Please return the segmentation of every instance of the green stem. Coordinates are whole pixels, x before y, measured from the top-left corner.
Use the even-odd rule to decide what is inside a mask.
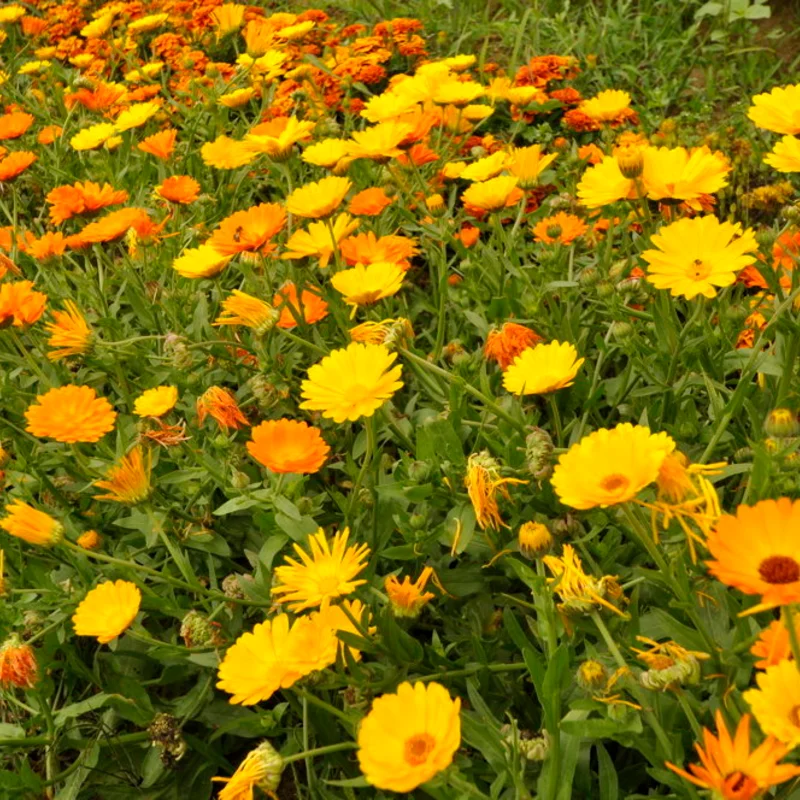
[[[340,719],[350,727],[354,724],[349,715],[323,700],[304,690],[295,690],[298,696],[302,701],[315,706]]]
[[[414,682],[423,682],[443,680],[455,678],[471,676],[483,671],[487,671],[493,673],[499,673],[521,671],[527,668],[524,662],[517,662],[509,664],[474,665],[463,669],[444,671],[414,678]]]
[[[366,449],[363,458],[361,467],[357,476],[356,482],[351,491],[348,506],[346,517],[349,523],[358,500],[365,475],[370,464],[374,456],[376,448],[376,440],[374,426],[374,416],[366,417],[365,427],[366,431]]]
[[[797,609],[794,604],[789,604],[784,606],[785,614],[784,624],[787,629],[789,636],[792,653],[794,657],[796,668],[800,671],[800,645],[798,638],[795,616]]]
[[[355,742],[344,742],[330,745],[303,751],[303,752],[283,757],[283,761],[284,765],[301,760],[310,759],[319,756],[354,749],[358,746]]]
[[[550,392],[547,396],[547,400],[551,413],[553,428],[555,435],[556,446],[560,447],[563,446],[563,435],[561,419],[554,392]]]
[[[448,783],[454,788],[473,797],[482,798],[485,800],[489,797],[459,775],[453,773],[448,776]]]
[[[690,705],[685,692],[680,687],[676,689],[675,694],[691,726],[697,740],[702,740],[702,729]]]
[[[774,407],[779,408],[784,402],[788,396],[791,388],[791,383],[795,373],[794,367],[800,353],[800,325],[798,325],[789,342],[788,346],[785,351],[785,356],[783,370],[778,387]]]

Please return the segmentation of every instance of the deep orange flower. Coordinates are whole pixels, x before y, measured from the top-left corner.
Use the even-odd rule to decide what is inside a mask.
[[[48,125],[40,130],[37,136],[37,143],[44,145],[49,145],[54,143],[59,138],[60,138],[63,132],[63,128],[58,125]]]
[[[476,244],[480,237],[480,229],[477,227],[469,225],[465,225],[461,230],[454,234],[454,238],[458,239],[466,248],[470,248]]]
[[[286,211],[279,203],[269,203],[256,206],[234,213],[222,221],[207,243],[222,255],[231,256],[244,251],[267,253],[274,248],[268,241],[282,229],[286,221]]]
[[[51,205],[50,218],[52,223],[58,225],[76,215],[90,214],[108,206],[115,205],[126,202],[128,198],[128,192],[124,190],[115,190],[108,182],[102,185],[89,181],[53,188],[46,197],[46,202]]]
[[[8,155],[0,161],[0,182],[9,181],[16,177],[26,170],[29,166],[37,160],[37,156],[33,153],[29,151],[16,151]]]
[[[162,160],[168,160],[172,154],[175,145],[177,134],[177,129],[170,128],[147,137],[137,144],[137,148],[143,152],[150,154]]]
[[[360,192],[353,196],[349,204],[348,209],[351,214],[359,216],[377,216],[389,205],[393,202],[391,198],[387,196],[382,187],[371,187]]]
[[[179,204],[191,204],[198,198],[200,191],[200,184],[194,179],[188,176],[172,176],[167,178],[159,185],[155,189],[155,194],[165,200]]]
[[[773,246],[772,254],[773,258],[773,265],[776,269],[780,267],[788,270],[792,270],[800,260],[800,231],[792,231],[790,230],[779,236]]]
[[[532,347],[545,340],[539,334],[523,325],[506,321],[500,329],[490,331],[484,346],[484,352],[487,358],[495,360],[503,371],[512,364],[515,358],[528,348]]]
[[[35,686],[38,676],[37,664],[33,649],[29,645],[22,643],[18,636],[13,635],[0,646],[0,683],[3,687],[14,686],[25,689],[30,689]]]
[[[390,235],[378,237],[372,232],[368,232],[350,237],[342,241],[340,246],[342,255],[348,264],[352,266],[358,264],[367,265],[380,262],[396,263],[401,269],[406,270],[410,268],[410,259],[419,252],[413,239],[397,235]]]
[[[319,430],[302,421],[287,419],[280,419],[262,423],[251,430],[252,441],[247,442],[247,450],[255,460],[275,473],[311,474],[319,470],[327,458],[330,448],[323,439]]]
[[[251,424],[240,409],[233,394],[229,390],[216,386],[211,386],[197,401],[196,407],[198,418],[198,422],[202,425],[206,417],[210,414],[227,433],[228,428],[238,429],[244,425]]]
[[[86,442],[91,443],[96,442],[113,428],[117,414],[105,398],[97,397],[95,390],[89,386],[69,385],[52,389],[42,395],[37,396],[35,403],[31,404],[24,413],[28,423],[26,430],[35,436],[51,438],[57,441],[67,443]]]
[[[582,235],[588,230],[588,226],[577,216],[563,212],[559,212],[554,215],[540,220],[532,230],[536,241],[548,244],[559,243],[564,245],[569,244]]]
[[[282,285],[273,297],[273,306],[280,309],[280,315],[277,326],[284,329],[290,329],[296,327],[298,318],[308,324],[314,324],[328,315],[328,305],[314,289],[306,288],[301,292],[300,303],[298,299],[296,286],[293,282],[289,281]],[[302,309],[299,307],[302,302]]]
[[[152,225],[149,215],[143,208],[131,207],[112,212],[95,222],[89,224],[83,228],[79,235],[80,240],[85,244],[101,243],[113,241],[125,235],[129,229],[133,229],[141,235],[148,235],[152,230]]]
[[[106,473],[106,479],[93,483],[97,488],[107,490],[107,494],[94,495],[94,499],[133,505],[147,498],[152,489],[150,483],[151,455],[148,451],[144,457],[142,447],[137,445],[132,451],[108,469]]]
[[[51,334],[47,344],[53,349],[48,353],[48,360],[56,361],[69,356],[82,354],[90,348],[93,333],[85,319],[74,302],[67,299],[64,303],[64,311],[53,311],[52,314],[55,321],[45,324],[46,330]]]
[[[125,87],[115,84],[109,84],[100,82],[94,89],[82,88],[72,93],[65,94],[64,99],[65,106],[69,109],[77,103],[92,111],[104,111],[119,103],[126,95]]]
[[[779,663],[784,660],[793,658],[789,632],[783,620],[773,620],[768,627],[761,632],[757,640],[750,649],[750,653],[761,659],[753,665],[758,669],[766,669]],[[796,629],[800,626],[795,622]]]
[[[16,282],[0,284],[0,328],[10,324],[16,327],[22,327],[34,324],[43,315],[48,299],[46,295],[33,289],[33,281],[18,281]]]
[[[26,252],[32,257],[38,261],[44,261],[50,258],[60,256],[65,252],[67,245],[64,235],[60,232],[48,232],[38,239],[33,238],[26,241]]]
[[[34,117],[30,114],[23,112],[12,112],[0,116],[0,140],[6,140],[18,138],[23,135],[30,127],[33,123]]]
[[[582,146],[578,150],[578,156],[580,159],[588,161],[589,164],[595,165],[600,163],[604,157],[604,153],[598,146],[592,143]]]

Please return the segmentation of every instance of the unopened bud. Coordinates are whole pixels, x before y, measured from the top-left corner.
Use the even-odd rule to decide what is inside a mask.
[[[624,177],[630,179],[635,179],[641,176],[643,171],[643,153],[641,147],[628,145],[617,149],[615,156],[621,172]]]
[[[576,675],[576,679],[578,684],[584,691],[595,694],[603,691],[607,687],[609,675],[606,667],[600,662],[592,658],[581,663],[578,668]]]
[[[532,476],[538,480],[543,480],[551,475],[553,468],[553,442],[551,436],[546,430],[536,427],[526,438],[526,465]]]
[[[530,521],[523,524],[520,528],[518,534],[518,542],[521,553],[527,558],[532,559],[542,555],[548,551],[552,543],[553,539],[551,532],[546,525],[536,522]]]
[[[800,423],[798,420],[797,413],[787,408],[778,408],[772,410],[768,415],[764,425],[765,432],[768,436],[775,437],[794,437],[800,435]]]

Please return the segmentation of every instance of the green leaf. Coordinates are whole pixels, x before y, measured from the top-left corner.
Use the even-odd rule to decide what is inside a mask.
[[[615,766],[606,749],[602,744],[598,743],[595,746],[598,762],[598,773],[600,800],[616,800],[620,797],[619,788],[619,782]]]
[[[437,464],[443,461],[448,461],[460,469],[466,462],[461,441],[449,421],[450,420],[434,417],[420,425],[417,430],[416,445],[416,456],[418,460]]]

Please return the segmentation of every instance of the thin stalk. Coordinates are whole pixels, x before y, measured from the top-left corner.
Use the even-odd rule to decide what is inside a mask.
[[[358,746],[355,742],[342,742],[308,750],[288,756],[283,757],[283,763],[286,765],[298,761],[311,759],[318,756],[354,749]]]
[[[554,393],[550,392],[547,396],[547,400],[551,413],[551,417],[555,436],[556,446],[561,447],[563,446],[563,433],[561,419]]]
[[[795,618],[795,613],[797,610],[795,604],[789,604],[784,607],[786,613],[786,617],[784,623],[788,631],[792,653],[794,657],[796,668],[800,671],[800,642],[798,642],[798,637]]]
[[[366,448],[361,467],[357,476],[356,482],[352,489],[348,503],[347,516],[348,521],[350,521],[354,509],[368,468],[374,456],[376,448],[376,440],[374,426],[374,418],[371,416],[366,418]]]

